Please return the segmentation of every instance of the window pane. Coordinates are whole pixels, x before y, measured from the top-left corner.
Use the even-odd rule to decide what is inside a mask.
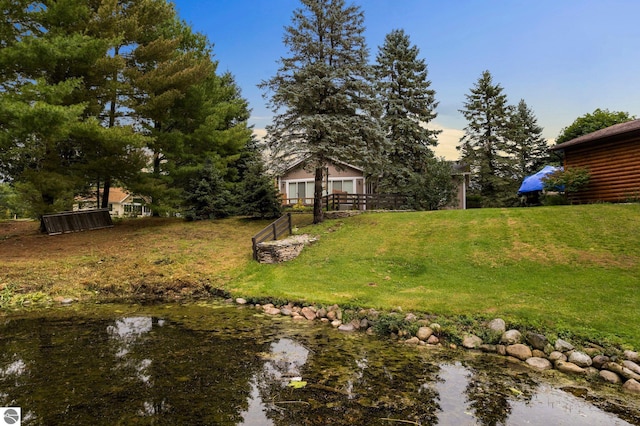
[[[306,194],[309,194],[306,196],[310,198],[314,197],[314,191],[315,183],[312,181],[306,183]]]
[[[299,182],[298,185],[298,191],[297,198],[302,198],[302,199],[306,198],[306,194],[305,187],[306,186],[304,182]]]
[[[298,198],[297,192],[297,183],[289,183],[289,189],[288,194],[289,198],[296,199]]]
[[[333,191],[342,191],[342,181],[333,181]]]
[[[351,180],[345,180],[347,181],[343,181],[343,191],[348,192],[346,193],[353,194],[354,192],[353,181]]]

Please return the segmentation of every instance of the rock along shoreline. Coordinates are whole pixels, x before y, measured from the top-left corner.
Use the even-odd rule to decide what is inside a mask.
[[[558,338],[551,342],[544,334],[527,331],[523,333],[516,329],[507,329],[506,321],[497,318],[480,325],[484,339],[474,334],[464,333],[459,336],[451,336],[449,329],[446,333],[441,325],[425,317],[421,318],[412,313],[404,314],[397,312],[387,316],[373,309],[343,309],[336,305],[328,307],[305,306],[289,303],[282,305],[250,303],[243,298],[227,299],[227,302],[250,306],[263,311],[266,315],[290,317],[294,321],[317,321],[325,323],[342,332],[364,332],[368,334],[382,334],[386,331],[394,339],[405,344],[428,349],[464,349],[496,354],[508,357],[510,361],[521,363],[536,371],[556,370],[569,375],[597,377],[604,382],[615,385],[620,385],[623,392],[640,396],[640,353],[631,350],[613,351],[592,343],[577,349],[571,342]]]

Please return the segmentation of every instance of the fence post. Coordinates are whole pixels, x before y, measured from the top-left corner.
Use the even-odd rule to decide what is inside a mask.
[[[288,222],[289,232],[290,236],[292,233],[292,216],[291,212],[288,212],[287,214],[288,218]]]

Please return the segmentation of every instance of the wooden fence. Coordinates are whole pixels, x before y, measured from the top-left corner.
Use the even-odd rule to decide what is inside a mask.
[[[406,202],[406,198],[402,196],[394,194],[330,194],[323,197],[323,205],[327,211],[334,210],[373,210],[377,209],[394,210],[402,208]]]
[[[50,235],[54,235],[58,234],[113,227],[113,223],[108,209],[99,209],[95,210],[88,210],[56,213],[42,216],[41,223],[41,229]]]
[[[292,234],[292,220],[291,213],[288,213],[276,220],[252,237],[253,258],[257,261],[257,245],[262,242],[270,240],[276,240],[285,233]]]

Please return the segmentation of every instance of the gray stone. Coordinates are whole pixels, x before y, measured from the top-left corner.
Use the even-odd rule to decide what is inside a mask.
[[[555,362],[555,366],[557,370],[563,372],[563,373],[576,374],[585,374],[586,372],[583,368],[577,365],[570,362],[567,362],[559,360]]]
[[[419,345],[421,341],[418,337],[414,336],[404,341],[405,344],[412,345]]]
[[[364,319],[360,320],[360,328],[364,329],[368,329],[370,324],[367,318],[362,318]]]
[[[74,299],[70,298],[62,298],[59,303],[62,305],[70,305],[74,303]]]
[[[281,314],[285,316],[290,316],[294,313],[288,308],[283,308],[285,307],[281,308]]]
[[[416,335],[419,339],[423,341],[427,341],[432,334],[433,336],[433,329],[429,327],[420,327],[417,332]]]
[[[562,339],[557,339],[554,346],[556,350],[562,352],[566,352],[574,350],[574,346],[570,343]]]
[[[609,357],[604,355],[597,355],[592,358],[592,365],[596,368],[601,369],[604,364],[611,361]]]
[[[552,363],[548,360],[544,358],[536,357],[531,357],[525,360],[525,362],[531,367],[535,369],[540,371],[549,370],[553,368]]]
[[[436,345],[441,342],[440,341],[438,337],[434,335],[431,335],[427,340],[427,342],[426,343],[430,345]]]
[[[409,322],[413,322],[417,321],[417,317],[416,315],[412,313],[408,313],[405,317],[405,321]]]
[[[333,310],[329,310],[326,314],[326,318],[327,318],[331,321],[333,321],[337,319],[337,312]]]
[[[346,332],[351,332],[355,331],[353,324],[349,323],[350,324],[343,324],[338,327],[338,330]]]
[[[264,312],[269,315],[277,315],[281,314],[281,310],[277,308],[273,307],[266,307],[265,309],[264,307]]]
[[[619,384],[622,381],[619,375],[613,372],[606,370],[601,370],[599,373],[600,377],[605,381],[609,383],[615,384]]]
[[[354,319],[349,323],[353,326],[354,330],[359,330],[360,328],[360,320],[356,319]]]
[[[633,351],[629,350],[625,350],[624,353],[624,357],[628,360],[635,362],[640,362],[640,356],[638,352]]]
[[[302,307],[301,313],[303,316],[309,320],[313,320],[316,319],[316,313],[309,307],[304,307],[303,309]]]
[[[235,302],[240,305],[244,305],[248,303],[247,302],[246,299],[242,298],[237,298],[236,297]]]
[[[334,328],[337,328],[341,326],[342,325],[342,321],[336,319],[332,321],[331,324]]]
[[[632,371],[637,374],[640,374],[640,365],[639,365],[632,361],[628,360],[624,360],[622,363],[622,365]]]
[[[553,362],[558,361],[566,361],[567,359],[566,354],[565,356],[562,352],[556,351],[554,351],[550,353],[548,359]]]
[[[583,352],[577,351],[575,351],[570,354],[568,361],[577,365],[584,368],[586,367],[590,367],[592,364],[592,360],[590,356]]]
[[[536,333],[531,332],[527,332],[526,337],[527,342],[532,348],[543,351],[548,343],[547,339],[544,335]]]
[[[326,318],[327,316],[327,311],[325,308],[321,308],[317,310],[316,315],[319,318]]]
[[[491,320],[488,325],[488,328],[493,331],[500,333],[504,333],[506,330],[506,324],[504,320],[500,318],[496,318],[496,319]]]
[[[522,340],[522,334],[517,330],[509,330],[505,332],[504,332],[501,338],[501,343],[507,344],[508,345],[520,343]]]
[[[472,334],[464,337],[462,344],[463,347],[469,349],[475,349],[479,347],[483,343],[481,338]]]
[[[497,352],[497,348],[496,345],[488,344],[483,344],[479,346],[479,349],[484,352],[491,353],[495,353]]]
[[[506,356],[506,346],[504,345],[496,345],[496,351],[499,355],[504,356]]]
[[[509,345],[506,349],[507,354],[514,357],[524,361],[525,360],[532,357],[532,353],[530,348],[523,344],[514,344],[513,345]]]
[[[640,382],[634,379],[628,379],[622,386],[622,390],[626,392],[636,394],[640,394]]]
[[[316,238],[311,237],[308,235],[296,235],[280,240],[268,241],[256,244],[257,258],[260,263],[278,263],[291,260],[297,257],[302,251],[304,246],[316,241]]]
[[[616,373],[626,379],[631,379],[635,380],[640,381],[640,376],[629,369],[621,365],[614,362],[611,362],[604,364],[602,368]]]
[[[543,358],[547,359],[547,355],[541,350],[537,349],[533,349],[532,352],[532,356],[534,357]]]

